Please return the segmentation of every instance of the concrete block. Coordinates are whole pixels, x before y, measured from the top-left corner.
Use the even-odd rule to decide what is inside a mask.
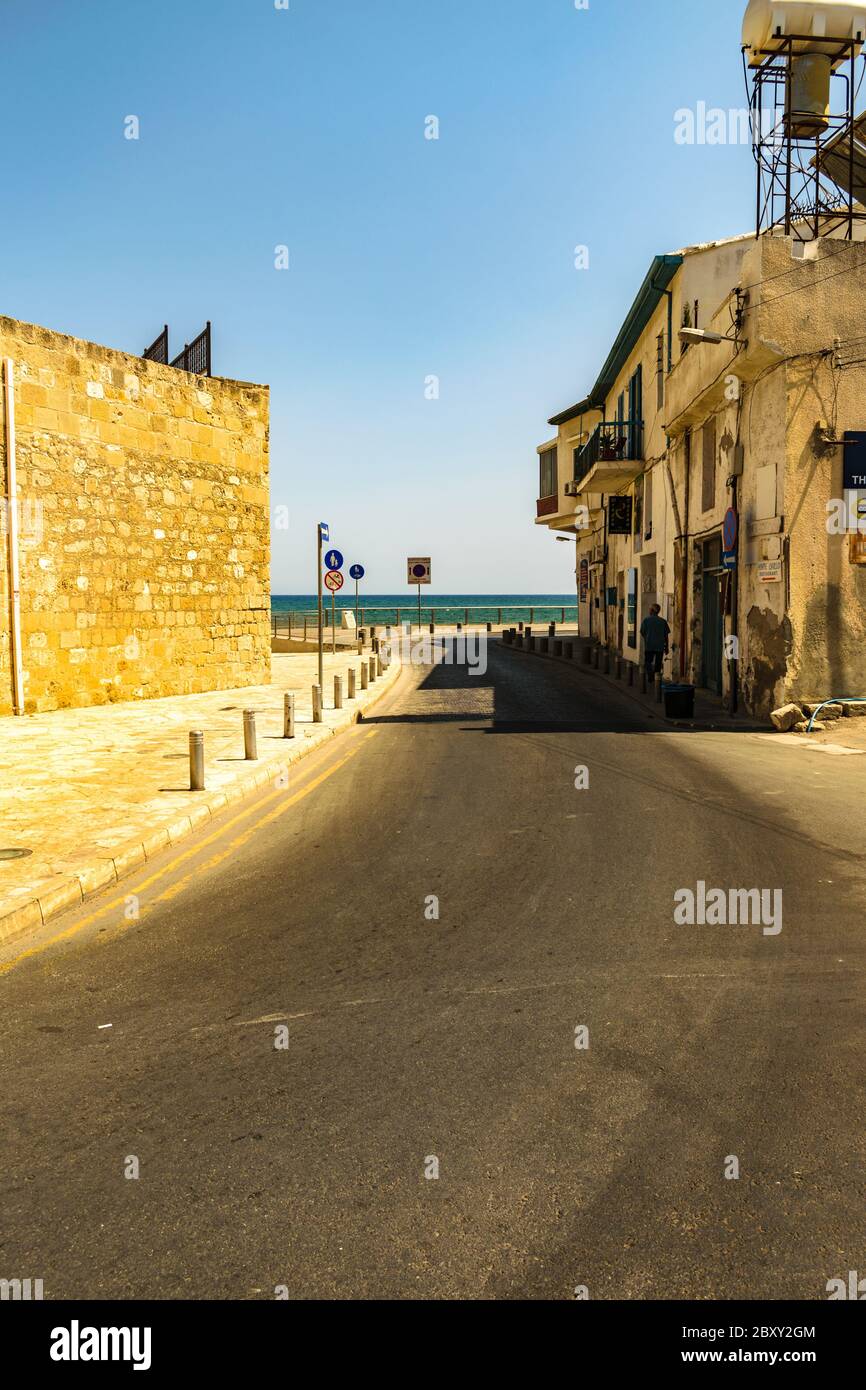
[[[82,901],[82,892],[79,878],[73,878],[39,894],[39,903],[43,922],[71,907],[79,905]]]
[[[4,942],[13,940],[30,931],[41,927],[43,920],[38,901],[34,900],[0,917],[0,941]]]
[[[82,896],[85,898],[116,881],[116,873],[113,859],[95,861],[77,874],[81,885]]]
[[[825,706],[820,712],[820,719],[827,721],[834,721],[842,718],[844,713],[843,704],[833,703]],[[800,701],[803,712],[808,718],[815,714],[823,703],[819,700]]]
[[[790,703],[773,711],[771,715],[771,721],[775,729],[781,732],[787,732],[803,721],[803,712],[798,705]]]

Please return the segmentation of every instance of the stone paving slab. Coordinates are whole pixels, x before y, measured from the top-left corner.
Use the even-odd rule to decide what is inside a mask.
[[[0,941],[11,940],[137,868],[161,849],[182,839],[229,803],[249,794],[350,724],[396,680],[400,669],[397,661],[363,693],[359,683],[355,702],[347,699],[347,672],[370,658],[369,652],[326,654],[323,724],[312,723],[312,686],[317,678],[317,655],[308,653],[274,654],[270,685],[0,719],[0,850],[21,848],[32,851],[26,858],[0,859]],[[205,792],[189,792],[188,733],[199,729],[205,733]],[[259,761],[244,761],[243,710],[255,709]],[[283,692],[295,693],[296,737],[290,742],[283,738]],[[344,709],[334,710],[334,674],[343,675]]]

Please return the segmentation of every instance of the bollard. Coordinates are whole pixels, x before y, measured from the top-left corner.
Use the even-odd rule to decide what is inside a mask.
[[[524,630],[524,623],[521,621],[518,626],[519,627],[519,631],[522,635],[523,634]]]
[[[555,639],[553,642],[553,655],[560,658],[563,654],[563,642],[559,639]]]
[[[605,649],[604,656],[603,673],[608,676],[611,672],[611,657],[610,648]]]
[[[587,645],[583,650],[583,657],[584,663],[588,665],[592,663],[592,648]]]
[[[593,665],[595,669],[600,669],[601,661],[601,651],[600,647],[596,646],[593,651]]]
[[[366,661],[362,661],[360,668],[360,673],[361,691],[368,689],[368,665]]]
[[[357,691],[357,673],[355,668],[350,668],[348,674],[348,699],[352,700],[356,699]]]
[[[312,687],[312,697],[313,719],[313,723],[322,723],[323,718],[322,709],[322,693],[320,685],[314,684]]]
[[[376,661],[376,672],[377,678],[382,676],[384,673],[384,669],[381,654],[378,654]]]
[[[563,654],[567,659],[572,660],[574,656],[574,643],[565,643]]]
[[[529,642],[531,646],[533,636],[532,629],[531,625],[527,625],[524,630],[524,636]]]
[[[551,622],[548,627],[548,638],[554,638],[556,631],[556,626],[555,622]]]
[[[657,673],[655,677],[655,694],[657,703],[662,703],[663,699],[663,679],[661,673]]]
[[[190,780],[190,791],[205,791],[204,752],[204,734],[200,731],[189,732]]]
[[[641,666],[641,693],[645,695],[647,694],[648,684],[646,666]]]
[[[615,677],[618,681],[622,680],[623,672],[623,663],[621,657],[617,656],[615,666]]]
[[[633,662],[629,662],[628,665],[627,682],[629,687],[634,687],[635,665]]]
[[[492,622],[488,622],[486,625],[486,629],[488,633],[492,632],[493,628],[493,626]]]
[[[334,675],[334,708],[338,710],[343,708],[343,684],[341,675]]]
[[[457,633],[458,632],[462,632],[463,628],[463,624],[459,621],[456,626]]]
[[[375,654],[371,654],[369,661],[369,683],[371,684],[375,682],[376,678],[376,671],[377,659]]]
[[[244,710],[243,715],[244,739],[245,760],[257,760],[256,716],[254,710]]]
[[[371,644],[375,644],[376,636],[377,631],[376,626],[370,626],[370,634]]]
[[[291,739],[295,737],[295,695],[287,692],[284,696],[284,738]]]
[[[435,635],[435,622],[431,622],[429,625],[429,631],[430,635]]]
[[[550,638],[542,638],[540,641],[540,650],[542,654],[548,654],[550,649]]]

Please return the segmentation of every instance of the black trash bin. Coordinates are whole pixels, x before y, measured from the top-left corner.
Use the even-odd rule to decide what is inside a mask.
[[[694,718],[695,689],[693,685],[674,683],[663,683],[662,690],[666,717],[685,719]]]

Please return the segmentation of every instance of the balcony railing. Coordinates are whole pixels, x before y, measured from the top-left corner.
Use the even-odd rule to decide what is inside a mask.
[[[586,444],[575,457],[575,481],[580,482],[600,463],[615,464],[632,461],[641,461],[643,453],[643,421],[617,421],[599,423]]]
[[[548,516],[556,515],[558,511],[558,495],[548,497],[537,500],[537,519]]]

